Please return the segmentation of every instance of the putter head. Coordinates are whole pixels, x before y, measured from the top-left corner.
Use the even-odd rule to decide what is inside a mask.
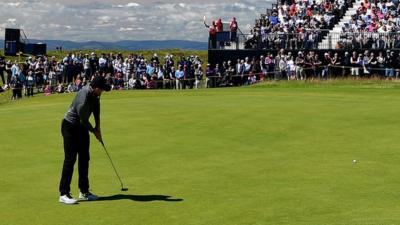
[[[128,191],[128,188],[121,188],[121,191]]]

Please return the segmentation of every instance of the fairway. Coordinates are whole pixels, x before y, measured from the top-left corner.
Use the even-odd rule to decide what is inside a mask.
[[[0,210],[0,224],[9,225],[81,225],[137,224],[143,225],[376,225],[400,224],[400,148],[400,90],[396,85],[383,88],[377,85],[366,86],[314,85],[260,85],[254,87],[173,91],[115,91],[103,94],[101,102],[102,133],[108,151],[129,191],[123,193],[102,146],[91,135],[91,156],[89,176],[92,192],[104,198],[96,202],[85,202],[72,206],[58,203],[58,189],[63,157],[62,138],[60,132],[61,119],[76,94],[40,96],[0,105]],[[73,197],[78,197],[76,164],[71,188]]]

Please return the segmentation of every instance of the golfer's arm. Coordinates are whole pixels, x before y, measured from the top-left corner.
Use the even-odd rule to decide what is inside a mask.
[[[96,101],[96,102],[93,112],[95,123],[95,131],[100,131],[100,105],[99,101]]]
[[[88,129],[90,133],[91,132],[94,133],[94,129],[92,125],[90,124],[89,119],[90,115],[89,108],[86,103],[87,99],[87,96],[80,95],[82,96],[77,97],[76,102],[76,109],[78,113],[80,119],[80,123]]]

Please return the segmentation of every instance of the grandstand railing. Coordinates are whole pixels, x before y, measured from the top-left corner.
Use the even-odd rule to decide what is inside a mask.
[[[336,33],[330,32],[326,35],[322,34],[328,30],[310,30],[303,33],[271,33],[262,35],[256,34],[245,34],[240,32],[236,41],[227,40],[223,41],[219,40],[217,46],[216,50],[240,50],[247,49],[264,50],[262,49],[271,50],[285,49],[298,50],[321,50],[344,49],[348,50],[353,49],[400,49],[400,33],[392,32],[381,33],[361,32],[348,32]],[[311,34],[313,38],[309,38]]]

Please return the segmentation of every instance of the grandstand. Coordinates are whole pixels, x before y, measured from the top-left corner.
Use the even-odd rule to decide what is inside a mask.
[[[281,49],[291,51],[295,54],[299,51],[314,51],[322,57],[326,52],[343,54],[345,51],[362,50],[384,51],[388,49],[397,53],[400,46],[400,18],[398,12],[399,2],[391,0],[378,0],[371,2],[367,0],[318,0],[314,1],[282,0],[274,4],[257,18],[253,27],[248,33],[238,32],[237,43],[232,43],[222,35],[217,35],[219,44],[216,49],[209,48],[209,62],[216,64],[228,60],[235,61],[240,58],[264,55],[269,52],[274,54]]]

